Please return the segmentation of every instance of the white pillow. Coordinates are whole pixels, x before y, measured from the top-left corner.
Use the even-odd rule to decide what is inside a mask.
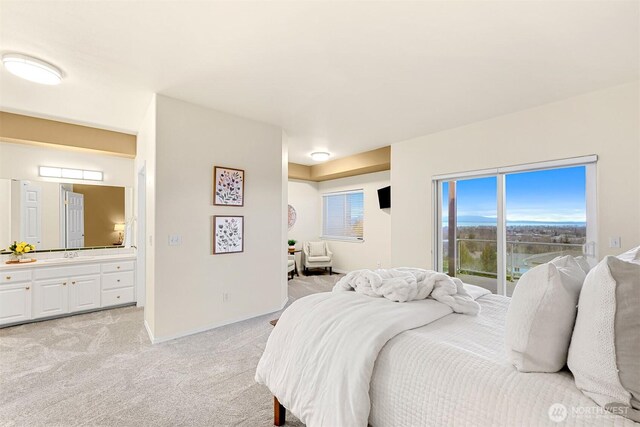
[[[631,262],[633,263],[640,264],[640,246],[637,247],[632,249],[624,253],[617,256],[617,258],[618,258],[627,262]]]
[[[324,256],[326,255],[325,250],[325,243],[323,242],[310,242],[309,245],[309,256]]]
[[[608,256],[592,269],[587,277],[580,297],[576,322],[568,357],[568,365],[575,378],[576,386],[599,405],[627,418],[640,422],[640,264],[625,261],[616,257]]]
[[[520,278],[513,293],[506,320],[506,339],[507,351],[510,359],[519,372],[557,372],[565,366],[576,314],[576,308],[581,288],[585,278],[585,273],[572,256],[564,256],[529,270]]]
[[[588,259],[584,256],[579,256],[574,258],[578,264],[582,269],[585,273],[585,276],[591,270],[591,266],[589,263]]]

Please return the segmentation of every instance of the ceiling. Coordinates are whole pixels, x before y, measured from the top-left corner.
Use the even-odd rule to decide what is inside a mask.
[[[58,65],[67,74],[62,84],[53,87],[36,85],[0,71],[0,109],[136,133],[153,92],[284,127],[290,139],[290,161],[313,165],[309,152],[328,149],[337,158],[406,139],[639,79],[639,3],[635,1],[535,1],[315,2],[57,1],[0,1],[0,51],[28,53]]]

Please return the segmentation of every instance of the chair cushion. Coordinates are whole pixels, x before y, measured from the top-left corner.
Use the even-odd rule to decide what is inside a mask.
[[[322,256],[310,256],[306,259],[310,262],[328,262],[332,259],[328,256],[324,255]]]
[[[617,257],[607,256],[597,266],[592,269],[586,279],[579,299],[578,312],[568,357],[568,367],[574,375],[576,386],[599,405],[615,413],[640,423],[640,343],[638,332],[640,328],[640,265]]]
[[[326,254],[325,248],[326,246],[324,242],[309,242],[309,256],[312,257],[321,256],[325,256]]]
[[[508,309],[506,323],[506,344],[510,360],[520,372],[557,372],[565,366],[576,314],[579,296],[585,277],[584,271],[571,256],[565,256],[527,271],[518,281]]]

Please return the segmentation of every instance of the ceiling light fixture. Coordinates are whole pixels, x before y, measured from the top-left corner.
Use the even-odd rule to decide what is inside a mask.
[[[311,153],[311,158],[315,161],[325,161],[329,159],[330,155],[330,153],[326,152],[313,152],[315,153]]]
[[[60,83],[62,79],[62,71],[53,65],[38,59],[22,54],[10,53],[2,56],[2,61],[6,69],[11,73],[17,76],[30,81],[42,84],[51,85],[55,85]]]
[[[78,169],[43,166],[39,166],[39,176],[43,177],[72,179],[96,181],[103,181],[103,172],[99,171],[82,170]]]

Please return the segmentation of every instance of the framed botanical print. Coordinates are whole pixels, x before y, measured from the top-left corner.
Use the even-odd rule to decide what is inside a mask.
[[[213,254],[239,253],[244,251],[244,216],[229,216],[217,215],[213,217]]]
[[[213,204],[220,206],[244,206],[244,170],[214,166],[214,197]]]

